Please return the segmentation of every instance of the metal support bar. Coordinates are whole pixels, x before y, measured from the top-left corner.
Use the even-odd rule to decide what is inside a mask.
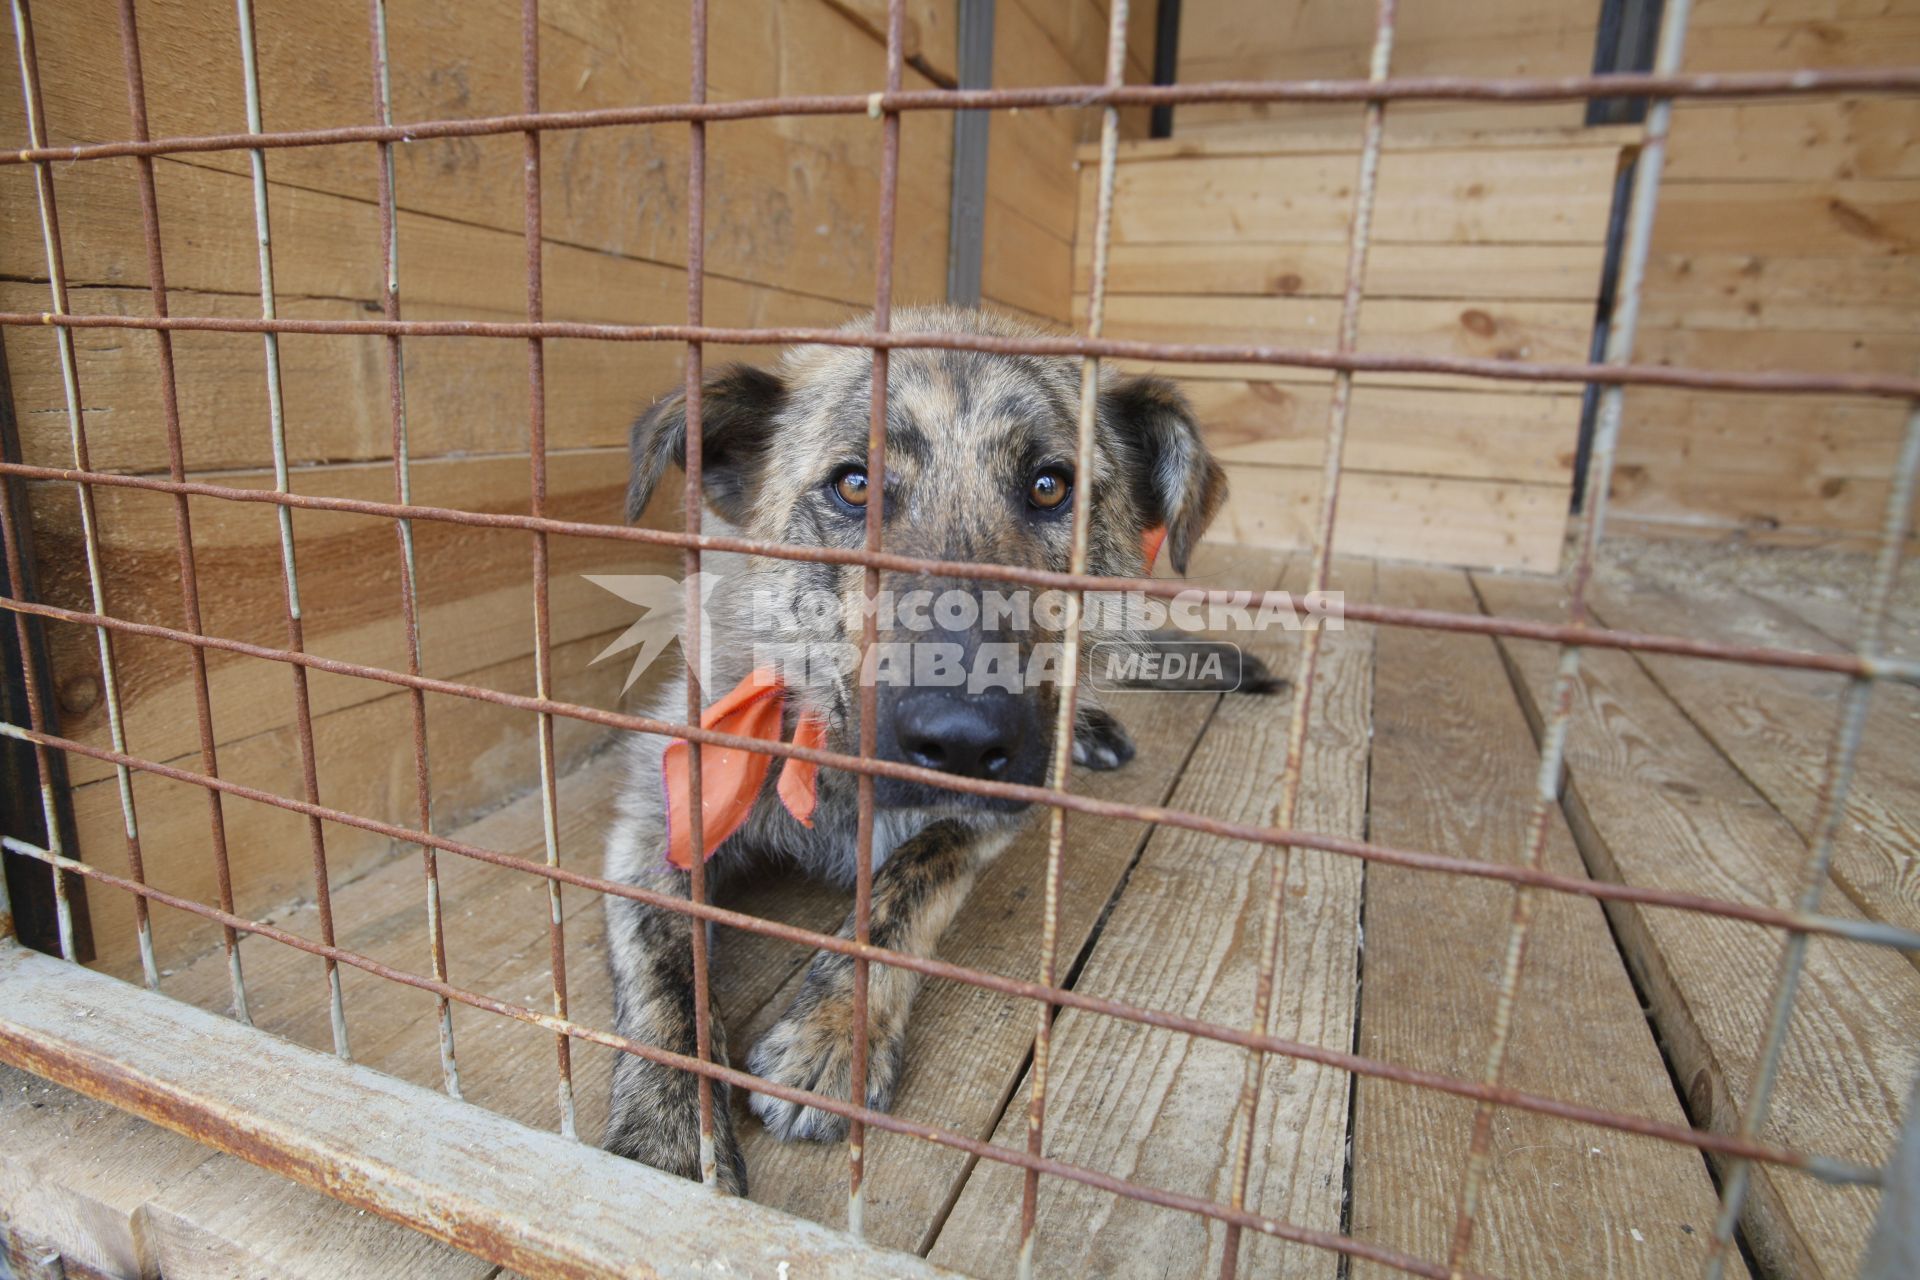
[[[978,305],[981,299],[988,152],[991,111],[955,111],[953,122],[953,149],[947,294],[950,304],[966,306]],[[959,87],[967,89],[991,87],[995,21],[995,0],[959,0],[957,46]]]

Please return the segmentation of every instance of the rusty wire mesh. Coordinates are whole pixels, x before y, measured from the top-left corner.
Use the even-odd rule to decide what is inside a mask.
[[[460,1095],[450,1004],[463,1004],[552,1031],[560,1130],[574,1132],[570,1045],[577,1039],[681,1068],[698,1076],[703,1176],[714,1181],[712,1081],[722,1081],[849,1118],[849,1229],[861,1232],[864,1128],[892,1130],[1024,1169],[1020,1260],[1031,1269],[1038,1178],[1051,1175],[1224,1223],[1223,1274],[1234,1274],[1240,1232],[1255,1231],[1423,1276],[1465,1276],[1494,1110],[1512,1108],[1680,1144],[1731,1161],[1708,1268],[1717,1275],[1730,1245],[1753,1161],[1794,1168],[1836,1183],[1877,1183],[1879,1170],[1760,1139],[1808,936],[1916,950],[1920,937],[1894,926],[1821,914],[1819,897],[1875,681],[1920,682],[1920,665],[1884,655],[1886,617],[1920,469],[1920,379],[1896,376],[1700,370],[1634,364],[1633,333],[1674,99],[1920,91],[1920,68],[1707,75],[1680,73],[1689,4],[1668,0],[1653,72],[1555,78],[1392,77],[1395,0],[1378,0],[1371,68],[1366,80],[1124,85],[1126,0],[1111,3],[1106,81],[1044,88],[903,91],[903,0],[888,3],[886,81],[870,94],[706,101],[706,0],[692,0],[691,94],[684,103],[545,113],[539,109],[538,0],[523,0],[521,115],[395,123],[389,103],[385,0],[368,0],[375,124],[266,132],[248,0],[238,0],[248,132],[151,139],[134,0],[118,3],[131,132],[122,142],[49,147],[28,0],[11,0],[30,137],[0,162],[33,167],[51,291],[50,312],[0,314],[0,325],[55,328],[73,457],[70,469],[0,462],[0,476],[73,483],[79,500],[92,609],[83,611],[8,597],[27,667],[27,724],[0,727],[34,751],[49,818],[47,848],[7,836],[4,847],[133,897],[144,980],[157,990],[148,904],[194,913],[221,926],[236,1017],[248,1019],[238,939],[254,934],[325,959],[335,1051],[349,1055],[339,964],[435,995],[445,1089]],[[912,558],[882,548],[888,355],[893,349],[933,347],[1081,357],[1080,473],[1089,473],[1098,361],[1113,358],[1252,363],[1334,372],[1309,590],[1327,589],[1353,374],[1414,371],[1600,387],[1600,413],[1563,624],[1346,602],[1353,621],[1557,642],[1561,647],[1522,862],[1462,858],[1296,828],[1296,812],[1322,632],[1315,618],[1304,632],[1272,820],[1258,825],[1073,794],[1064,789],[1080,639],[1078,591],[1123,588],[1166,597],[1184,585],[1087,576],[1088,504],[1077,504],[1068,572]],[[691,670],[684,724],[583,706],[552,697],[548,538],[619,539],[683,549],[690,595],[705,550],[862,565],[870,596],[884,568],[1072,591],[1055,751],[1046,787],[969,779],[876,758],[875,687],[861,682],[858,757],[702,729],[703,694]],[[1584,600],[1603,528],[1624,388],[1630,384],[1797,394],[1846,393],[1913,402],[1855,652],[1822,654],[1598,628]],[[1617,314],[1602,363],[1553,364],[1362,352],[1356,340],[1385,105],[1401,100],[1561,101],[1622,94],[1652,100],[1630,207]],[[1584,648],[1612,648],[1844,674],[1849,680],[1821,786],[1801,897],[1785,908],[1555,874],[1543,861]],[[1114,341],[1101,336],[1120,106],[1201,102],[1362,102],[1365,112],[1340,329],[1333,349]],[[1541,890],[1746,921],[1784,934],[1773,1010],[1739,1133],[1699,1130],[1514,1089],[1504,1083],[1505,1056],[1536,897]],[[698,857],[683,900],[567,868],[558,845],[553,718],[804,760],[859,775],[855,936],[844,939],[710,905]],[[880,963],[1036,1002],[1028,1147],[1022,1151],[759,1078],[711,1060],[706,926],[712,922],[853,958],[856,1025],[865,1025],[868,967]],[[1101,108],[1103,126],[1087,331],[1069,338],[889,332],[901,112],[1014,107]],[[1512,883],[1512,915],[1488,1057],[1479,1079],[1465,1079],[1270,1035],[1269,1020],[1291,849]],[[1069,812],[1121,817],[1246,841],[1269,867],[1256,1001],[1245,1026],[1227,1026],[1062,987],[1056,970],[1060,875]],[[714,120],[864,113],[879,118],[882,170],[871,331],[708,327],[703,316],[706,124]],[[1475,1101],[1470,1157],[1460,1174],[1453,1243],[1444,1262],[1257,1214],[1245,1205],[1263,1056],[1270,1053]],[[807,342],[870,348],[873,362],[865,548],[857,552],[703,534],[700,451],[703,345]],[[1041,970],[1031,981],[871,945],[875,776],[1050,806]],[[1116,1177],[1045,1154],[1045,1108],[1052,1016],[1073,1008],[1243,1047],[1248,1053],[1225,1204]],[[679,122],[690,128],[686,323],[611,325],[546,321],[542,303],[541,138],[548,131]],[[686,343],[685,532],[580,523],[546,516],[545,343],[558,340]],[[516,133],[524,135],[526,320],[518,323],[402,319],[392,149],[396,141]],[[529,512],[525,516],[415,504],[409,481],[403,341],[442,335],[524,342],[529,367]],[[384,290],[379,320],[293,320],[276,317],[265,165],[273,149],[357,142],[376,147]],[[422,675],[412,529],[418,520],[524,531],[530,538],[536,681],[532,697]],[[688,917],[694,955],[696,1054],[691,1058],[575,1022],[569,1017],[560,893],[564,885],[647,903]],[[276,346],[281,333],[378,335],[384,340],[395,498],[392,503],[293,494],[289,487]],[[433,831],[424,701],[427,693],[489,701],[535,716],[545,837],[542,861],[507,855]],[[170,316],[151,158],[217,150],[249,154],[260,252],[260,319]],[[334,511],[394,521],[408,662],[400,672],[305,653],[292,511]],[[444,853],[539,876],[550,892],[551,1012],[496,999],[449,982],[436,867]],[[277,486],[268,492],[186,480],[170,334],[209,330],[262,335]],[[380,682],[409,691],[418,826],[401,826],[320,804],[306,678],[310,670]],[[151,316],[74,315],[69,309],[54,164],[135,157],[152,303]],[[352,826],[420,849],[425,879],[429,974],[404,971],[336,945],[328,895],[325,826]],[[188,498],[272,504],[279,519],[287,640],[279,649],[204,633]],[[168,478],[97,472],[90,463],[72,330],[92,327],[151,330],[158,345]],[[304,792],[296,799],[221,778],[205,668],[208,650],[284,664],[292,681]],[[118,485],[172,496],[183,627],[114,618],[106,603],[92,488]],[[310,939],[235,913],[222,806],[231,795],[306,817],[321,937]],[[135,755],[123,735],[113,644],[118,635],[176,641],[190,653],[201,769],[187,770]],[[205,789],[218,901],[196,902],[145,884],[131,777],[137,771]],[[39,697],[29,619],[55,620],[95,631],[113,746],[84,743],[49,733]],[[77,859],[58,838],[49,752],[87,756],[114,766],[127,830],[128,876]],[[12,582],[23,583],[21,527],[9,485],[0,484],[0,526]],[[54,874],[62,952],[74,957],[71,909]],[[1206,597],[1260,603],[1271,593],[1214,588]],[[697,598],[689,599],[687,651],[699,651]],[[865,1079],[866,1036],[854,1035],[854,1079]],[[700,805],[690,805],[691,847],[702,848]],[[866,610],[861,644],[875,644],[875,611]],[[698,751],[689,753],[692,791],[700,789]]]

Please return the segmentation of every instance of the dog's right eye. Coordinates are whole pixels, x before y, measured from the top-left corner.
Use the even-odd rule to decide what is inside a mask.
[[[837,499],[846,507],[863,510],[867,503],[868,481],[865,468],[858,465],[847,465],[836,471],[830,481],[829,487]]]

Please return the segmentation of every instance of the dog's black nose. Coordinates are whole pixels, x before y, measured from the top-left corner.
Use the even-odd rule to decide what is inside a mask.
[[[906,690],[893,704],[891,728],[901,756],[908,763],[966,777],[1010,781],[1011,764],[1032,731],[1031,716],[1022,699],[1010,695],[990,693],[970,696],[951,689]]]

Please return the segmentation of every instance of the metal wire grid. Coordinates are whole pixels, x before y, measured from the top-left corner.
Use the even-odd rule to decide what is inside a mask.
[[[460,1092],[449,1005],[458,1002],[553,1031],[561,1131],[574,1133],[569,1046],[577,1038],[694,1072],[699,1081],[703,1177],[713,1182],[712,1081],[720,1080],[849,1118],[849,1229],[861,1232],[864,1127],[905,1133],[1024,1169],[1020,1266],[1031,1271],[1038,1176],[1053,1175],[1225,1223],[1222,1275],[1234,1274],[1241,1231],[1252,1230],[1429,1277],[1465,1276],[1494,1109],[1504,1106],[1655,1138],[1726,1157],[1731,1162],[1707,1273],[1720,1273],[1755,1160],[1841,1183],[1876,1184],[1880,1170],[1760,1140],[1808,936],[1920,950],[1920,937],[1898,927],[1819,914],[1819,901],[1874,682],[1920,682],[1920,665],[1880,654],[1920,461],[1920,378],[1711,371],[1634,365],[1631,346],[1674,98],[1920,91],[1920,68],[1723,75],[1679,74],[1689,3],[1669,2],[1652,74],[1510,79],[1389,76],[1396,0],[1380,0],[1367,81],[1285,81],[1142,87],[1123,85],[1127,0],[1112,3],[1105,83],[1012,90],[902,91],[903,0],[889,0],[885,89],[872,94],[706,102],[706,0],[692,0],[691,92],[686,103],[547,114],[538,109],[538,0],[523,1],[523,115],[395,125],[390,108],[384,0],[368,0],[375,125],[269,133],[263,127],[249,0],[237,0],[249,120],[246,134],[149,139],[134,0],[119,0],[131,137],[90,147],[48,148],[28,0],[11,0],[30,145],[0,160],[34,167],[54,310],[0,314],[0,324],[55,327],[74,462],[72,469],[0,462],[0,474],[74,483],[80,505],[92,611],[8,598],[27,666],[28,725],[0,724],[0,733],[32,745],[51,815],[50,750],[73,752],[114,765],[126,824],[129,877],[92,867],[61,848],[53,821],[47,849],[8,837],[4,847],[133,895],[145,982],[157,988],[147,909],[153,901],[221,924],[237,1017],[247,1018],[238,937],[252,933],[325,958],[336,1052],[349,1053],[337,965],[345,964],[436,995],[446,1090]],[[1522,864],[1504,865],[1299,830],[1294,825],[1321,635],[1315,615],[1303,638],[1273,821],[1262,825],[1075,795],[1064,790],[1080,640],[1078,591],[1119,587],[1172,596],[1181,584],[1087,577],[1088,507],[1076,508],[1068,573],[902,557],[882,550],[887,361],[902,346],[1081,357],[1078,465],[1089,472],[1100,358],[1284,364],[1335,372],[1310,589],[1326,590],[1353,373],[1421,371],[1598,385],[1603,394],[1565,625],[1348,602],[1352,620],[1556,642],[1562,645]],[[547,543],[551,536],[597,537],[683,548],[691,592],[704,550],[864,565],[870,595],[883,569],[1003,581],[1073,592],[1063,658],[1066,679],[1047,787],[964,779],[875,758],[875,689],[861,689],[859,757],[704,730],[698,678],[690,678],[685,724],[584,707],[551,697]],[[1847,393],[1913,401],[1856,653],[1823,655],[1596,628],[1584,601],[1603,527],[1624,386],[1645,384],[1798,394]],[[1554,365],[1359,352],[1356,334],[1386,103],[1411,99],[1544,101],[1620,95],[1653,97],[1632,196],[1618,314],[1602,364]],[[1626,649],[1840,673],[1850,678],[1825,771],[1800,900],[1781,909],[1553,874],[1541,857],[1562,774],[1582,648]],[[1334,350],[1118,342],[1101,337],[1120,106],[1197,101],[1358,101],[1366,108],[1341,326]],[[1739,919],[1785,932],[1772,1012],[1739,1133],[1706,1132],[1512,1089],[1502,1075],[1537,890]],[[552,717],[807,760],[858,774],[860,805],[854,938],[843,939],[711,906],[696,858],[690,899],[680,900],[568,869],[559,859]],[[857,1026],[865,1026],[868,966],[879,962],[1038,1003],[1027,1149],[1023,1152],[758,1078],[711,1061],[705,935],[712,922],[851,957]],[[888,331],[901,111],[1024,106],[1103,108],[1090,320],[1084,337],[1021,339]],[[1476,1082],[1277,1037],[1268,1031],[1274,969],[1285,942],[1283,899],[1293,847],[1514,884],[1513,913],[1487,1065]],[[1183,827],[1273,850],[1255,1007],[1245,1031],[1057,986],[1059,883],[1069,811]],[[702,314],[706,123],[710,120],[862,112],[880,119],[882,154],[874,322],[870,332],[708,328]],[[1275,1054],[1475,1100],[1474,1127],[1446,1263],[1260,1215],[1244,1205],[1264,1054]],[[866,546],[856,553],[708,535],[700,530],[701,355],[706,344],[823,342],[873,351]],[[874,776],[1051,806],[1039,980],[1006,977],[870,945]],[[1066,1006],[1245,1047],[1228,1205],[1131,1182],[1045,1155],[1044,1122],[1052,1016]],[[690,126],[687,324],[589,325],[545,321],[542,307],[540,137],[553,130],[674,121]],[[544,343],[551,339],[686,342],[687,465],[685,533],[557,521],[545,515]],[[401,319],[391,143],[405,139],[524,133],[527,322],[520,324]],[[418,505],[410,500],[402,339],[445,335],[524,340],[529,359],[531,507],[524,517]],[[265,156],[270,149],[357,141],[377,144],[385,283],[380,321],[291,321],[276,317]],[[522,529],[532,538],[536,694],[515,695],[421,675],[412,522]],[[566,883],[687,915],[696,967],[696,1055],[690,1058],[576,1023],[568,1016],[559,892]],[[276,342],[285,332],[381,335],[385,340],[395,501],[386,503],[298,495],[288,485]],[[532,712],[538,733],[546,857],[536,863],[433,833],[423,698],[431,691]],[[251,157],[260,258],[261,320],[169,316],[151,157],[241,149]],[[291,515],[298,508],[393,518],[397,534],[408,670],[400,672],[317,657],[304,652]],[[494,999],[448,982],[435,858],[444,851],[545,878],[551,903],[552,1013]],[[176,329],[262,334],[277,485],[269,492],[186,481],[169,339]],[[310,669],[407,688],[413,715],[418,827],[391,824],[321,805],[305,682]],[[149,318],[70,314],[51,162],[135,156],[154,312]],[[419,846],[425,875],[431,977],[397,969],[334,944],[323,831],[330,821]],[[280,520],[288,643],[279,649],[206,635],[201,626],[188,497],[272,503]],[[153,330],[159,351],[169,478],[112,475],[91,469],[71,331],[88,326]],[[205,665],[208,649],[287,664],[294,683],[304,798],[281,797],[219,777]],[[94,484],[163,492],[174,498],[184,629],[130,622],[109,613],[93,511]],[[234,913],[221,803],[230,794],[307,817],[322,938],[311,940]],[[113,649],[115,634],[175,640],[191,652],[202,770],[194,772],[131,755],[123,735]],[[219,903],[202,904],[145,885],[130,774],[136,770],[206,789]],[[94,628],[113,747],[80,743],[46,731],[27,632],[35,616]],[[15,583],[23,567],[11,490],[0,484],[0,532]],[[71,913],[55,874],[62,953],[73,958]],[[865,1079],[865,1035],[854,1036],[854,1079]],[[688,651],[698,652],[698,608],[689,607]],[[1208,598],[1266,599],[1270,593],[1212,590]],[[861,645],[877,639],[869,609]]]

